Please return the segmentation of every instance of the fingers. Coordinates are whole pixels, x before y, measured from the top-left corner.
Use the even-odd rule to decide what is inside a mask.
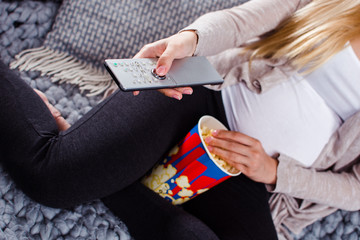
[[[218,142],[217,142],[216,146],[214,146],[208,145],[209,151],[219,157],[238,170],[247,176],[249,177],[253,176],[251,174],[252,169],[256,168],[255,164],[258,162],[254,161],[246,155],[241,154],[218,146]],[[216,141],[218,140],[213,140]],[[231,145],[234,146],[236,145]]]
[[[216,130],[211,134],[215,137],[221,139],[235,141],[244,145],[249,146],[253,146],[257,147],[261,146],[261,143],[256,139],[242,133],[233,131],[221,130]]]
[[[166,75],[170,68],[174,59],[180,59],[188,56],[192,56],[196,48],[197,42],[197,34],[193,31],[184,31],[164,39],[145,45],[133,58],[150,58],[159,57],[156,69],[156,73],[160,75]]]
[[[193,89],[190,87],[179,87],[174,89],[181,93],[187,95],[191,95],[193,93]]]
[[[45,94],[42,92],[36,89],[33,89],[45,103],[48,103],[48,100]]]
[[[192,56],[195,51],[197,43],[197,34],[193,31],[185,31],[178,34],[174,35],[168,38],[167,41],[166,47],[163,51],[159,58],[157,65],[156,72],[160,75],[164,75],[168,72],[171,67],[172,63],[175,59],[180,59],[186,57]]]
[[[196,48],[197,42],[197,34],[193,31],[183,31],[183,32],[155,42],[145,45],[133,58],[152,58],[159,57],[155,71],[158,75],[163,76],[167,74],[171,67],[174,59],[181,59],[188,56],[192,56]],[[184,94],[188,95],[192,94],[193,90],[191,87],[182,87],[184,88],[166,89],[162,89],[158,91],[169,97],[181,100]],[[133,94],[135,96],[139,95],[139,91],[134,91]]]
[[[173,45],[169,45],[159,58],[157,64],[156,69],[156,73],[161,76],[162,76],[166,75],[170,68],[171,68],[173,60],[176,58],[176,50]]]
[[[181,100],[183,98],[183,94],[190,95],[193,93],[193,89],[190,87],[180,87],[182,88],[166,89],[161,89],[158,91],[164,94],[164,95],[168,97],[178,99],[176,100]]]
[[[57,125],[59,130],[62,131],[64,131],[68,129],[68,127],[69,129],[71,125],[60,115],[61,116],[59,116],[56,118],[55,119]]]
[[[159,89],[158,91],[162,93],[163,94],[168,97],[178,99],[176,100],[181,100],[182,98],[182,93],[179,92],[175,89]]]
[[[243,145],[240,144],[236,142],[212,137],[213,136],[208,136],[205,140],[205,141],[210,147],[211,148],[215,148],[225,150],[228,152],[235,152],[238,154],[245,155],[246,157],[248,149],[246,148],[242,148]]]
[[[133,91],[133,95],[136,96],[140,94],[140,91]]]
[[[230,151],[217,147],[208,146],[209,151],[225,161],[230,165],[232,166],[241,172],[246,175],[248,175],[249,170],[248,163],[249,162],[247,157],[243,155],[238,154],[234,152]]]
[[[183,94],[187,95],[191,95],[193,93],[193,89],[190,87],[180,87],[182,88],[164,89],[157,90],[166,96],[172,98],[176,98],[174,99],[180,100],[183,98]],[[140,91],[133,91],[133,95],[136,96],[140,94]]]
[[[36,92],[46,105],[55,119],[59,116],[61,116],[60,112],[52,105],[49,102],[45,94],[42,92],[36,89],[32,89]]]
[[[240,154],[244,155],[248,155],[248,149],[250,148],[252,141],[249,137],[240,133],[236,132],[221,130],[216,130],[212,132],[212,136],[206,137],[205,142],[211,146],[221,148],[230,151],[234,151]]]
[[[48,102],[45,102],[45,103],[50,111],[52,115],[55,120],[59,130],[62,131],[67,130],[71,125],[63,118],[61,114],[53,105]]]
[[[275,184],[277,177],[277,169],[278,161],[267,154],[263,148],[261,142],[254,138],[238,132],[223,130],[218,130],[212,133],[213,136],[208,137],[204,140],[208,144],[208,148],[210,152],[218,156],[231,165],[253,180],[269,184]]]
[[[252,166],[260,156],[263,152],[261,144],[259,141],[244,134],[237,132],[222,130],[217,130],[212,133],[213,136],[206,137],[205,141],[208,145],[209,151],[225,160],[230,164],[237,168],[237,169]]]
[[[245,159],[247,155],[243,155],[230,150],[225,149],[221,148],[222,147],[208,145],[208,147],[211,153],[212,153],[227,161],[228,162],[233,162],[240,163],[244,165],[247,163]]]
[[[62,131],[67,130],[71,125],[62,117],[60,112],[51,104],[49,102],[45,94],[42,92],[36,89],[32,89],[36,92],[46,105],[55,120],[59,130]]]
[[[163,39],[152,43],[147,44],[144,46],[142,48],[133,58],[153,58],[161,56],[162,54],[165,50],[167,46],[167,39]]]

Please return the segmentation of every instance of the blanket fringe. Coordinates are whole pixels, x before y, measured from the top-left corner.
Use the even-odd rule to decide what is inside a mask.
[[[15,60],[10,64],[10,68],[14,69],[17,68],[21,71],[40,71],[42,76],[49,76],[53,82],[66,83],[77,85],[82,93],[85,91],[87,96],[93,96],[103,94],[105,98],[118,88],[117,87],[105,70],[97,68],[91,64],[87,63],[67,54],[56,51],[44,46],[25,50],[15,56]]]

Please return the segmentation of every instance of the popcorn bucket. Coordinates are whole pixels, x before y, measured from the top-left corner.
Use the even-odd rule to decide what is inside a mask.
[[[227,129],[224,125],[216,119],[210,116],[202,116],[195,127],[187,134],[183,140],[170,151],[164,161],[155,166],[150,174],[143,178],[142,183],[175,205],[181,204],[208,190],[214,186],[233,176],[237,176],[241,173],[234,169],[229,170],[230,166],[223,161],[212,155],[208,150],[202,136],[204,131],[209,134],[210,129],[218,130],[219,129]]]

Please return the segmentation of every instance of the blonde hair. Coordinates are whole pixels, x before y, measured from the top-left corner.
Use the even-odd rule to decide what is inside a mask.
[[[290,60],[293,66],[298,69],[306,66],[311,71],[317,68],[332,56],[344,48],[345,44],[356,36],[360,34],[360,0],[313,0],[313,1],[293,14],[294,15],[285,21],[270,35],[256,42],[252,43],[245,48],[248,50],[253,50],[251,58],[265,58],[276,59],[284,57]]]

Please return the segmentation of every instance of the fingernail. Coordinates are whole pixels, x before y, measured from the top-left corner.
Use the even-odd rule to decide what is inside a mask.
[[[214,151],[213,150],[213,147],[208,145],[207,147],[210,152]]]
[[[210,143],[213,139],[213,137],[209,136],[205,138],[205,142],[208,143]]]
[[[211,135],[216,136],[218,135],[219,131],[220,130],[213,130],[211,133]]]
[[[165,75],[165,67],[163,66],[161,66],[156,69],[156,73],[161,76]]]
[[[186,91],[185,89],[183,93],[189,95],[190,95],[194,92],[192,90],[188,89],[186,89]]]
[[[175,95],[177,94],[173,95],[173,99],[174,98],[178,100],[181,100],[182,96],[180,95]]]

